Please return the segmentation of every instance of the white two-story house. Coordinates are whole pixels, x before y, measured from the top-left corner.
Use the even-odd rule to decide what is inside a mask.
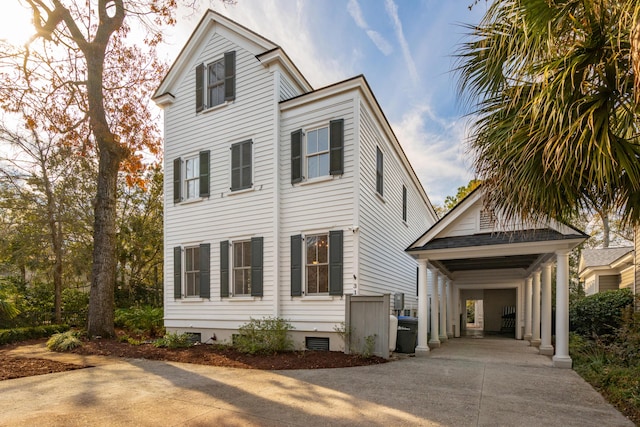
[[[339,350],[343,344],[335,330],[345,319],[345,295],[405,294],[405,310],[417,309],[417,262],[404,250],[438,219],[428,198],[364,77],[359,76],[314,90],[283,50],[276,44],[213,11],[207,11],[159,87],[153,99],[164,111],[165,145],[165,281],[165,325],[168,331],[198,333],[201,340],[229,341],[238,328],[252,318],[282,317],[294,326],[293,338],[300,349],[309,337],[328,339],[330,350]]]

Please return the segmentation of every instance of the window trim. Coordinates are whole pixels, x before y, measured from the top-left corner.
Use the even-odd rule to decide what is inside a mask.
[[[330,296],[330,251],[329,247],[330,243],[329,236],[329,232],[310,233],[303,236],[303,264],[304,268],[303,281],[303,296],[313,297],[324,296]],[[327,242],[326,253],[326,263],[308,264],[307,248],[308,240],[311,237],[319,237],[324,236]],[[308,268],[315,265],[319,267],[325,265],[327,268],[327,273],[326,292],[309,292]],[[317,282],[318,290],[321,285]]]
[[[330,124],[322,124],[309,129],[303,132],[304,141],[303,154],[304,159],[303,172],[303,181],[312,181],[328,177],[332,177],[331,172],[331,166],[330,162],[331,151]],[[318,132],[322,129],[326,129],[327,139],[327,149],[322,151],[317,151],[310,155],[308,149],[308,140],[310,132]],[[322,155],[327,155],[327,167],[326,174],[322,174],[312,177],[309,176],[309,159],[313,157],[318,157]]]
[[[181,176],[184,197],[183,202],[195,200],[200,198],[200,158],[199,153],[193,156],[187,157],[183,160],[184,168],[184,172],[182,178]],[[197,169],[195,175],[190,178],[188,176],[188,163],[193,161],[195,166],[194,170]],[[189,192],[189,182],[195,182],[194,195],[190,197]]]
[[[205,109],[213,108],[226,103],[225,96],[225,60],[224,55],[222,58],[211,62],[206,65],[206,80],[205,91],[206,105]],[[216,66],[216,64],[221,64],[222,68],[222,76],[212,85],[211,78],[211,68]],[[211,101],[211,90],[215,88],[222,88],[221,101],[214,104]]]
[[[200,298],[200,274],[202,270],[199,265],[197,270],[188,270],[188,253],[197,250],[196,256],[192,262],[197,259],[198,264],[199,264],[200,260],[200,245],[193,245],[191,246],[184,246],[183,255],[184,259],[183,261],[184,269],[181,273],[184,278],[184,298]],[[189,275],[194,275],[196,283],[194,283],[196,293],[192,294],[189,294]]]
[[[250,261],[248,265],[244,265],[240,267],[235,267],[236,255],[236,244],[249,244],[249,259],[251,255],[251,239],[243,239],[239,240],[230,241],[230,253],[231,275],[230,279],[231,281],[230,297],[252,297],[251,282],[252,266]],[[247,293],[236,293],[236,270],[243,270],[244,277],[247,281]],[[243,279],[243,289],[245,284]],[[243,249],[243,258],[244,256],[244,246]]]

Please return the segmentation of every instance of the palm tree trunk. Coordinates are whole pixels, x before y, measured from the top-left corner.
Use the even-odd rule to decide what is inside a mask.
[[[635,22],[632,28],[630,37],[631,47],[631,55],[635,81],[635,95],[636,103],[640,105],[640,13],[638,13],[635,18]]]

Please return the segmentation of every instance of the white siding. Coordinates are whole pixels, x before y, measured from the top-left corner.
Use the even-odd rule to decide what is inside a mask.
[[[165,110],[165,265],[165,318],[167,327],[210,327],[213,320],[219,325],[234,327],[247,321],[249,316],[258,317],[272,314],[274,273],[272,258],[276,248],[273,233],[273,183],[274,155],[273,112],[276,107],[273,86],[273,77],[251,53],[218,34],[214,33],[177,87],[174,104]],[[246,239],[261,235],[264,239],[264,297],[240,302],[236,299],[220,299],[219,253],[221,240]],[[211,243],[211,300],[173,300],[173,247],[199,243]],[[195,110],[195,65],[201,63],[208,63],[222,57],[223,52],[236,50],[236,100],[230,104],[197,114]],[[173,159],[197,154],[201,150],[210,150],[210,199],[175,205],[173,201]],[[230,194],[230,147],[232,143],[248,140],[253,140],[253,190],[237,194]]]
[[[296,89],[295,85],[291,83],[291,81],[287,78],[286,74],[282,73],[280,81],[280,102],[294,97],[300,95],[300,91]]]
[[[390,141],[388,141],[374,119],[367,105],[363,102],[360,106],[360,151],[359,232],[359,260],[360,264],[358,286],[360,295],[369,295],[389,293],[405,293],[405,308],[416,308],[417,264],[415,260],[405,253],[405,249],[432,225],[429,219],[428,208],[419,194],[420,190],[413,185],[408,173],[403,167]],[[383,171],[384,181],[382,198],[376,191],[376,146],[383,152]],[[407,223],[402,220],[402,189],[403,185],[407,188],[408,202]]]
[[[354,172],[357,165],[354,161],[354,93],[349,93],[287,110],[281,113],[280,160],[279,168],[280,178],[281,235],[279,244],[280,256],[280,272],[281,316],[292,321],[297,330],[311,330],[316,327],[320,331],[333,331],[333,327],[344,320],[344,299],[340,297],[291,297],[290,262],[290,239],[292,235],[326,232],[333,230],[343,230],[344,243],[343,276],[344,293],[351,293],[353,281],[353,251],[354,239],[352,229],[354,222],[353,206],[354,190]],[[344,119],[344,175],[331,177],[313,182],[291,184],[291,133],[297,130],[327,125],[333,119]]]

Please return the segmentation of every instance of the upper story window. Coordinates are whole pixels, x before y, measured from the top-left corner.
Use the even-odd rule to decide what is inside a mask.
[[[208,106],[212,107],[221,104],[225,102],[224,90],[225,76],[224,60],[222,59],[208,65],[208,80],[207,84]]]
[[[231,145],[231,191],[235,191],[250,188],[252,187],[252,141],[250,140],[241,142]]]
[[[196,112],[200,112],[206,109],[235,100],[236,84],[236,64],[235,51],[225,52],[223,57],[207,65],[201,64],[196,66],[196,74],[195,81],[196,92],[195,96],[196,100]]]
[[[200,164],[199,157],[196,157],[185,160],[185,180],[186,198],[191,199],[199,197],[199,185],[200,177],[199,166]]]
[[[201,152],[197,155],[186,159],[178,158],[174,159],[173,164],[173,186],[174,196],[173,194],[174,203],[179,203],[186,200],[195,199],[209,196],[209,174],[210,152],[207,150]]]
[[[383,171],[383,154],[379,147],[376,147],[376,190],[382,197],[383,195],[384,184],[383,179],[384,178]]]
[[[306,139],[306,154],[307,176],[310,179],[319,177],[329,175],[329,127],[324,127],[307,132]]]
[[[308,179],[331,175],[343,175],[344,127],[344,119],[331,120],[328,125],[305,132],[301,129],[291,132],[291,180],[292,184]]]

